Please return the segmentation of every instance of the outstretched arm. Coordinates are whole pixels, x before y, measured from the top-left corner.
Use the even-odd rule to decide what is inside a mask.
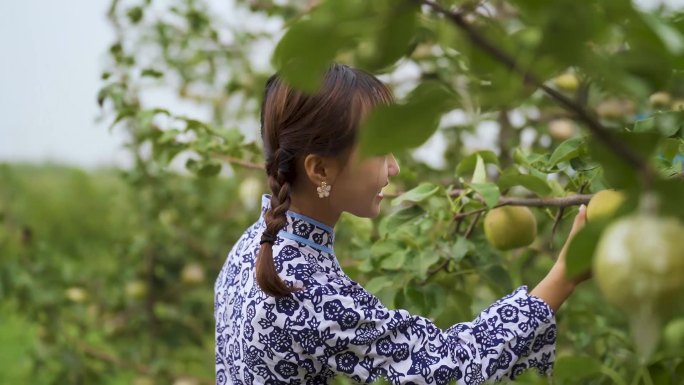
[[[583,204],[574,220],[573,225],[567,240],[562,249],[556,262],[544,279],[532,290],[530,294],[544,300],[555,312],[559,308],[574,290],[577,285],[590,277],[589,272],[572,279],[566,277],[566,259],[567,251],[570,242],[574,236],[586,223],[586,208]]]

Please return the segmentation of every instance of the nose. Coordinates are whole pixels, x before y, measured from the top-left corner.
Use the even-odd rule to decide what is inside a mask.
[[[400,170],[400,168],[396,159],[393,154],[389,154],[388,157],[388,173],[390,177],[393,177],[399,174]]]

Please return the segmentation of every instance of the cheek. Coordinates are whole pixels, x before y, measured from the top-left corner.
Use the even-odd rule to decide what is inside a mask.
[[[335,191],[333,198],[333,204],[338,211],[346,211],[358,216],[365,217],[374,217],[378,215],[379,211],[379,205],[380,199],[376,196],[386,181],[387,177],[384,159],[371,159],[358,164],[348,167],[346,171],[338,180],[333,188]]]
[[[387,175],[386,169],[386,165],[384,161],[380,159],[376,159],[366,164],[362,171],[362,175],[364,175],[364,178],[369,186],[375,188],[382,184],[383,179],[386,179]]]

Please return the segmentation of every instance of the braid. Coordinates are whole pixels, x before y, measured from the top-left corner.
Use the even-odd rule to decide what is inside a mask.
[[[294,158],[287,150],[279,149],[275,153],[271,162],[267,162],[267,170],[270,187],[272,191],[271,200],[271,206],[267,211],[265,216],[266,228],[262,237],[262,243],[256,263],[256,280],[263,292],[274,297],[283,297],[299,289],[288,286],[278,275],[273,258],[273,242],[276,238],[279,231],[287,225],[287,218],[286,214],[289,209],[291,201],[290,196],[290,182],[294,168]]]

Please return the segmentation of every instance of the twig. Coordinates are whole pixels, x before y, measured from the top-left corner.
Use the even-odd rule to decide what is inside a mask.
[[[447,267],[451,260],[452,259],[448,257],[446,258],[445,258],[443,262],[432,270],[428,270],[427,275],[424,281],[422,282],[427,282],[433,275]]]
[[[448,10],[441,5],[430,0],[413,0],[430,8],[434,11],[444,16],[465,33],[470,41],[512,71],[520,75],[525,83],[541,89],[565,108],[573,112],[580,121],[584,122],[592,133],[601,141],[612,149],[617,155],[621,157],[631,166],[638,170],[646,186],[649,186],[655,175],[653,171],[640,155],[615,137],[581,105],[552,88],[545,85],[531,73],[520,67],[513,57],[496,46],[466,21],[462,13]]]
[[[481,214],[477,214],[476,216],[470,224],[465,233],[464,236],[466,238],[470,237],[470,236],[475,228],[475,227],[481,216]]]
[[[551,235],[549,239],[549,248],[552,249],[553,247],[553,240],[558,226],[563,216],[565,209],[565,207],[560,207],[554,219],[554,223],[552,229]]]
[[[455,221],[454,233],[457,234],[460,232],[460,228],[465,218],[458,218],[460,219],[456,220]],[[462,213],[464,206],[460,207],[457,214]]]
[[[498,207],[507,205],[518,206],[541,207],[566,207],[584,204],[587,204],[593,195],[594,194],[577,194],[567,197],[545,198],[506,197],[501,197],[498,204],[493,207]],[[454,220],[478,213],[488,210],[488,208],[483,208],[464,213],[459,213],[454,216]],[[453,189],[448,192],[450,197],[457,197],[467,191],[464,189]],[[385,193],[384,196],[388,198],[395,198],[403,194],[405,192],[398,192],[396,193]],[[476,198],[483,202],[485,201],[480,198]]]
[[[583,204],[587,204],[593,195],[594,194],[577,194],[569,197],[549,198],[530,198],[508,197],[501,198],[494,208],[508,205],[515,206],[542,207],[565,207]],[[455,215],[454,219],[456,220],[462,217],[478,214],[490,209],[488,208],[482,208]]]
[[[426,282],[432,276],[441,270],[446,269],[446,268],[451,260],[451,258],[446,258],[440,265],[433,269],[428,271],[428,276],[427,274]],[[480,217],[479,213],[472,221],[469,225],[466,231],[462,237],[469,238],[475,228]],[[460,226],[460,222],[459,223]]]
[[[213,157],[217,159],[222,160],[228,163],[241,166],[250,169],[259,170],[263,171],[266,167],[262,164],[256,163],[233,157],[225,155],[218,154],[214,154]]]

